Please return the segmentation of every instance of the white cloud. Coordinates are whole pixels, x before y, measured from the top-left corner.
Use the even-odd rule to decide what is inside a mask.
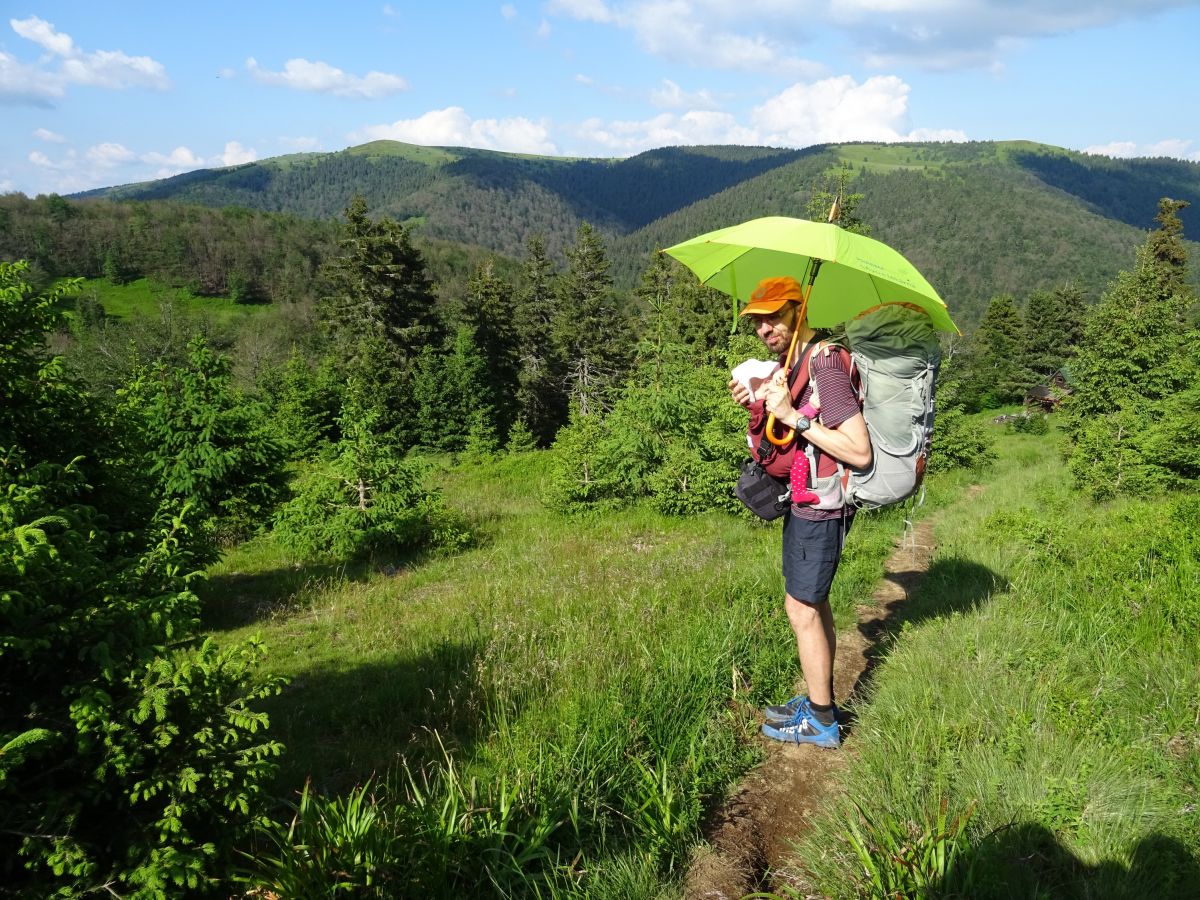
[[[907,121],[909,86],[896,76],[876,76],[859,85],[851,76],[841,76],[810,83],[797,83],[753,110],[750,117],[767,144],[794,146],[851,140],[898,141]]]
[[[137,180],[163,178],[202,168],[230,166],[257,160],[257,151],[244,147],[238,141],[228,141],[222,152],[206,159],[186,146],[180,146],[168,153],[153,151],[138,153],[117,142],[100,143],[89,148],[81,155],[68,148],[60,159],[56,160],[39,151],[30,152],[28,159],[31,164],[52,174],[45,189],[66,193]]]
[[[1156,143],[1146,144],[1139,144],[1129,141],[1122,141],[1101,145],[1089,146],[1082,151],[1087,154],[1122,158],[1145,157],[1167,157],[1192,161],[1200,161],[1200,149],[1193,149],[1194,141],[1179,139],[1167,139]]]
[[[131,57],[120,51],[105,51],[101,50],[80,57],[65,60],[62,65],[62,72],[67,81],[76,84],[113,89],[122,89],[128,87],[139,86],[165,90],[169,84],[163,65],[147,56]]]
[[[543,18],[535,34],[541,39],[547,39],[551,33],[551,27],[549,21]]]
[[[638,43],[654,54],[690,65],[765,71],[786,71],[795,77],[814,78],[823,74],[800,50],[818,37],[818,29],[833,28],[853,51],[872,66],[885,67],[903,62],[935,70],[971,66],[994,67],[1002,57],[1030,39],[1109,25],[1123,20],[1143,18],[1166,9],[1187,5],[1191,0],[1005,0],[841,0],[818,3],[789,0],[612,0],[553,0],[546,7],[551,14],[628,29]]]
[[[816,77],[824,72],[824,67],[797,54],[791,46],[777,39],[776,19],[790,19],[801,25],[808,17],[797,12],[803,7],[779,2],[746,2],[735,4],[714,0],[634,0],[609,6],[598,0],[553,0],[547,7],[548,11],[580,20],[612,25],[632,32],[638,44],[651,53],[684,64],[736,70],[782,72],[795,77]]]
[[[108,168],[135,160],[136,156],[131,150],[118,143],[103,143],[89,148],[84,155],[91,162],[104,168]]]
[[[617,18],[619,25],[632,29],[639,44],[653,54],[683,63],[704,65],[720,69],[782,73],[797,77],[815,77],[825,72],[824,66],[800,56],[790,44],[777,38],[781,31],[774,27],[775,15],[741,16],[743,4],[725,4],[690,3],[685,0],[655,0],[655,2],[634,3]]]
[[[63,96],[65,92],[65,86],[61,77],[48,74],[38,67],[24,64],[12,56],[0,50],[0,101],[50,107],[52,101]]]
[[[139,157],[142,162],[159,167],[152,177],[161,178],[168,177],[204,167],[205,163],[203,159],[197,156],[188,148],[180,145],[168,154],[164,154],[157,152],[151,152],[144,154]]]
[[[34,16],[24,20],[10,19],[10,25],[18,35],[37,44],[56,56],[68,57],[75,54],[73,41],[69,35],[57,32],[52,24]]]
[[[638,121],[615,121],[606,123],[599,119],[589,119],[582,123],[577,132],[577,137],[588,144],[617,155],[630,155],[658,147],[680,145],[725,144],[754,144],[757,136],[752,130],[741,125],[728,113],[708,111],[692,111],[681,115],[663,113],[650,119]]]
[[[712,94],[706,90],[695,92],[686,92],[676,83],[668,79],[664,79],[660,88],[650,91],[650,102],[656,107],[676,109],[685,107],[711,109],[718,105]]]
[[[917,128],[900,138],[906,142],[965,142],[969,140],[967,133],[959,129],[939,129]]]
[[[252,148],[245,148],[237,141],[226,142],[223,153],[219,157],[220,163],[224,166],[233,166],[256,161],[258,157],[257,151]]]
[[[548,12],[564,14],[576,19],[601,23],[606,23],[614,20],[614,15],[607,5],[601,0],[553,0],[545,5]]]
[[[414,119],[399,120],[393,123],[369,126],[350,135],[350,140],[355,143],[377,140],[393,140],[430,146],[465,146],[502,151],[552,155],[558,152],[549,137],[547,126],[522,117],[499,119],[473,119],[460,107],[449,107],[441,110],[432,110]]]
[[[351,75],[338,68],[321,61],[311,62],[302,58],[288,59],[282,72],[274,72],[261,68],[254,58],[248,58],[246,68],[258,82],[305,91],[332,94],[336,96],[359,99],[374,99],[391,95],[408,89],[407,81],[398,76],[373,70],[362,77]]]
[[[500,8],[500,12],[503,18],[510,20],[514,19],[518,14],[516,8],[511,4],[505,3]]]
[[[809,83],[796,83],[751,111],[748,122],[740,121],[729,113],[696,109],[680,114],[666,112],[646,120],[605,122],[594,118],[581,123],[574,136],[581,144],[620,154],[630,154],[662,146],[708,144],[768,145],[800,148],[814,144],[856,141],[966,141],[965,133],[952,129],[909,128],[908,99],[910,87],[896,76],[878,76],[860,84],[848,75]]]
[[[31,65],[23,64],[11,55],[0,53],[0,97],[18,102],[47,105],[50,100],[64,95],[68,85],[80,85],[112,89],[142,87],[163,90],[169,87],[165,66],[148,56],[130,56],[119,50],[101,50],[86,52],[76,46],[69,35],[57,31],[52,24],[35,16],[23,20],[11,19],[10,26],[20,36],[40,46],[51,55]]]
[[[44,128],[39,128],[32,131],[32,136],[39,140],[51,143],[56,143],[60,144],[68,142],[64,135],[62,135]]]

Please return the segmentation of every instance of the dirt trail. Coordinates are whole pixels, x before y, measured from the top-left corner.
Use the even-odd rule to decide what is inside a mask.
[[[768,741],[766,760],[744,780],[730,799],[709,818],[704,831],[708,844],[693,861],[684,885],[688,900],[735,900],[750,892],[778,887],[787,873],[775,871],[784,862],[796,838],[807,828],[807,819],[832,789],[833,775],[852,760],[854,737],[852,721],[843,735],[843,751],[831,751],[803,745],[789,745]],[[872,605],[857,607],[858,628],[839,634],[834,676],[836,697],[856,697],[874,664],[873,651],[888,621],[915,590],[928,569],[933,551],[933,524],[924,519],[901,538],[887,562],[884,577],[875,590]]]

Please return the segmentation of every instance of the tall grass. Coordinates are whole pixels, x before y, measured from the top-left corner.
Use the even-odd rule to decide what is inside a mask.
[[[760,756],[752,710],[790,693],[798,674],[793,641],[783,612],[778,530],[722,515],[680,521],[637,508],[593,518],[567,518],[545,511],[537,500],[545,458],[534,453],[454,469],[443,484],[448,504],[473,517],[479,544],[461,556],[385,562],[357,570],[305,572],[264,540],[235,553],[211,573],[210,601],[221,622],[240,621],[239,632],[260,632],[271,650],[272,667],[292,682],[271,709],[273,729],[289,747],[279,791],[296,790],[310,777],[322,803],[373,776],[395,808],[408,811],[391,826],[408,837],[403,846],[436,849],[403,859],[428,894],[452,896],[481,883],[498,895],[654,896],[672,879],[697,832],[703,810]],[[900,520],[895,516],[864,517],[851,535],[833,603],[844,626],[876,580]],[[263,842],[264,859],[279,859],[289,815],[280,814],[280,824]]]
[[[1071,492],[1054,448],[1055,438],[1014,435],[1002,439],[1000,464],[979,498],[949,507],[937,528],[938,550],[930,574],[875,675],[873,695],[859,711],[855,763],[845,775],[846,797],[826,812],[798,848],[796,887],[833,897],[877,896],[875,872],[860,859],[855,829],[866,819],[885,832],[896,827],[922,830],[944,801],[952,816],[975,810],[955,864],[915,895],[991,897],[1200,897],[1200,639],[1200,559],[1195,537],[1200,527],[1200,498],[1191,496],[1093,506]]]

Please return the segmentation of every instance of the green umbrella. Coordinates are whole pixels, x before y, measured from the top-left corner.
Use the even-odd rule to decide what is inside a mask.
[[[940,297],[913,265],[898,252],[879,241],[843,230],[836,225],[784,217],[763,217],[695,237],[663,251],[689,267],[703,283],[745,302],[763,278],[789,275],[808,286],[808,322],[814,327],[832,327],[884,303],[908,303],[925,310],[938,330],[958,332]]]

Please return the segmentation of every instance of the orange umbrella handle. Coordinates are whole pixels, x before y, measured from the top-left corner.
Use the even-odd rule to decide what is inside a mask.
[[[785,373],[790,371],[794,361],[794,355],[801,324],[806,321],[806,312],[808,299],[816,276],[820,266],[820,260],[816,260],[802,297],[799,315],[793,324],[793,333],[786,357],[783,369]],[[774,413],[769,413],[764,432],[769,443],[781,448],[788,446],[795,438],[795,429],[783,425],[783,433],[777,436],[775,430],[777,422]]]

